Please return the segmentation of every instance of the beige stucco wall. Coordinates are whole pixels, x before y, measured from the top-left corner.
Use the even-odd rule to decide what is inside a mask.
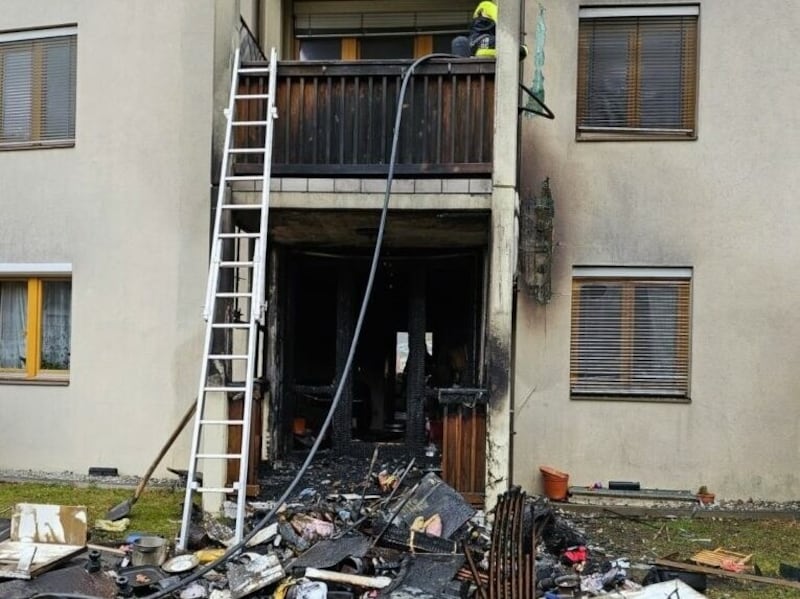
[[[800,211],[798,207],[800,145],[794,132],[800,120],[797,104],[800,67],[790,54],[800,32],[800,6],[790,0],[774,1],[762,6],[740,0],[706,0],[701,2],[698,140],[689,142],[575,142],[575,118],[578,0],[541,0],[547,27],[545,73],[546,101],[558,117],[553,123],[542,119],[524,122],[525,189],[537,189],[543,177],[550,176],[556,203],[553,301],[544,308],[520,294],[518,303],[515,386],[515,483],[538,489],[538,464],[548,464],[570,472],[572,484],[583,485],[596,481],[639,480],[643,486],[695,490],[704,483],[720,497],[789,499],[800,497],[800,477],[797,472],[800,400],[800,321],[795,314],[798,286]],[[686,405],[569,400],[570,281],[572,265],[691,266],[694,270],[692,301],[691,403]],[[534,31],[536,11],[530,7],[528,31]]]
[[[157,1],[95,0],[5,0],[0,15],[0,31],[74,23],[78,26],[76,143],[75,148],[0,152],[0,262],[70,262],[73,266],[71,377],[69,387],[0,385],[0,467],[84,472],[93,465],[118,467],[122,473],[142,473],[195,396],[203,325],[201,314],[207,268],[209,176],[211,134],[214,2],[210,0]],[[187,464],[188,440],[184,435],[164,462],[181,467]]]

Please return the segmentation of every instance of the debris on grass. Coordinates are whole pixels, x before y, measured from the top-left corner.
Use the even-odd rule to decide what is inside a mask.
[[[514,489],[498,497],[497,507],[489,514],[474,509],[436,475],[419,468],[402,477],[407,470],[397,463],[378,466],[367,485],[362,475],[354,476],[352,489],[328,472],[301,489],[249,543],[245,551],[209,569],[209,565],[223,558],[232,539],[230,520],[197,512],[190,537],[191,552],[175,555],[170,543],[175,536],[182,493],[156,490],[136,506],[130,522],[136,533],[92,529],[92,549],[30,582],[44,585],[69,571],[73,573],[70,591],[111,598],[117,593],[149,594],[170,589],[175,596],[232,597],[281,597],[293,599],[309,596],[351,598],[367,596],[412,597],[473,597],[477,599],[525,599],[578,593],[647,599],[662,589],[680,589],[680,597],[751,597],[755,584],[760,597],[787,597],[800,582],[777,578],[778,564],[800,563],[800,541],[795,522],[781,522],[783,546],[773,544],[777,523],[630,517],[625,519],[607,511],[592,517],[576,515],[564,510],[564,505]],[[744,557],[750,572],[730,572],[714,567],[714,576],[695,569],[705,567],[683,562],[698,553],[697,542],[706,543],[727,560]],[[161,537],[165,551],[155,563],[132,564],[136,538]],[[246,530],[250,530],[275,504],[267,499],[248,504]],[[149,511],[148,502],[162,500],[159,530],[140,518]],[[89,522],[110,503],[107,495],[93,501]],[[381,492],[380,472],[398,473],[397,480]],[[66,497],[86,490],[67,486],[62,490],[45,489],[48,495],[63,492]],[[10,583],[0,583],[0,599],[20,596],[11,593]],[[115,581],[111,592],[100,582]],[[766,575],[755,571],[756,559]],[[762,538],[756,537],[756,527],[762,527]]]

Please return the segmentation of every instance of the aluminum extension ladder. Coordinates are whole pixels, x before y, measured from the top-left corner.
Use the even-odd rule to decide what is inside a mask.
[[[228,105],[224,112],[227,120],[212,242],[204,316],[207,321],[187,482],[178,549],[187,549],[194,493],[236,493],[235,543],[243,538],[252,414],[259,324],[263,324],[266,307],[265,297],[270,176],[274,118],[278,118],[275,103],[277,59],[276,49],[272,49],[268,68],[242,68],[238,48],[234,55],[231,87]],[[215,460],[239,460],[239,479],[230,487],[205,487],[196,481],[199,463]],[[200,448],[204,430],[230,426],[241,426],[241,447],[238,453],[203,453]],[[209,394],[238,394],[244,397],[243,415],[242,419],[212,419],[205,415]],[[240,181],[261,182],[260,204],[234,204],[230,192],[234,183]],[[260,215],[258,232],[223,232],[225,212],[233,217],[247,213]],[[263,155],[263,172],[252,175],[235,175],[232,167],[238,155]],[[268,75],[268,93],[240,94],[238,89],[240,75]],[[247,128],[247,138],[264,136],[264,147],[234,147],[234,132]],[[266,107],[261,120],[246,120],[238,115],[249,101],[263,102]],[[235,365],[244,375],[244,384],[232,382],[225,376],[208,372],[212,364],[223,373],[232,373]],[[252,243],[252,256],[237,257],[226,256],[225,249]],[[225,309],[227,304],[240,301],[244,307],[241,312]],[[235,353],[234,343],[229,340],[238,335],[236,345],[247,348],[245,353]]]

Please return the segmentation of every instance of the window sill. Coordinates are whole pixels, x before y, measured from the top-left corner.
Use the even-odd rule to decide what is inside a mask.
[[[46,141],[6,142],[8,143],[0,143],[0,151],[31,150],[65,148],[70,148],[75,147],[75,139],[70,140]]]
[[[0,377],[0,385],[42,386],[68,386],[70,382],[68,378],[50,376],[50,377],[26,378],[5,375]]]
[[[692,399],[688,397],[635,395],[599,395],[573,394],[570,395],[570,400],[577,401],[602,401],[627,402],[669,404],[690,404]]]
[[[623,130],[616,131],[612,130],[608,131],[576,131],[576,141],[652,141],[696,141],[698,138],[696,132],[643,132],[631,132]]]

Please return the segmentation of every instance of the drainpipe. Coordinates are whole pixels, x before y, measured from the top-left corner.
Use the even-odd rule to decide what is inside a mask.
[[[516,201],[514,225],[515,229],[513,268],[514,270],[512,287],[513,293],[512,302],[511,335],[510,339],[511,347],[509,392],[510,414],[509,426],[510,430],[508,471],[509,475],[509,486],[514,485],[514,439],[516,432],[515,417],[515,388],[514,384],[516,365],[517,297],[517,279],[519,259],[518,255],[519,249],[519,191],[521,187],[521,174],[523,150],[522,145],[522,132],[521,121],[518,115],[516,127],[516,138],[517,142],[516,153]],[[526,1],[522,0],[519,4],[519,44],[525,44],[525,15]],[[518,60],[518,83],[524,81],[524,60]],[[519,91],[516,96],[519,102]]]
[[[263,42],[264,38],[264,27],[262,21],[262,4],[263,0],[255,0],[255,8],[254,23],[255,35],[258,42],[262,49],[265,49],[265,53],[269,51],[265,46]]]

